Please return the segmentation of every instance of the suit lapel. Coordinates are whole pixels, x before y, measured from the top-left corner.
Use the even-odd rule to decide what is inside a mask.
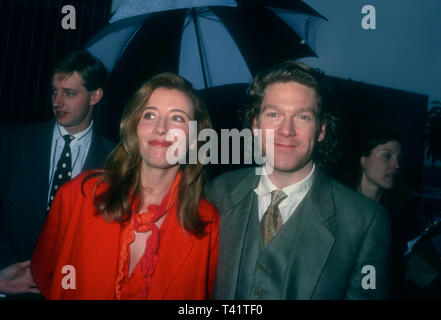
[[[228,292],[218,292],[215,294],[226,299],[235,299],[236,293],[240,263],[248,222],[252,214],[257,214],[257,198],[254,190],[258,183],[260,176],[255,174],[255,170],[253,167],[244,179],[230,193],[233,203],[232,208],[225,212],[221,217],[221,225],[220,234],[224,235],[219,244],[219,265],[223,265],[222,270],[218,269],[218,275],[216,281],[223,281],[215,286],[221,289],[224,288],[229,288]]]
[[[100,160],[100,155],[104,155],[104,151],[102,145],[99,140],[100,140],[94,128],[92,128],[92,138],[86,159],[83,166],[82,171],[83,171],[95,168],[101,167],[102,163]]]
[[[335,240],[333,235],[328,226],[327,221],[335,214],[334,203],[332,195],[332,188],[328,178],[318,170],[313,184],[311,188],[300,207],[296,210],[295,215],[299,215],[300,220],[292,250],[293,253],[290,258],[288,274],[296,278],[286,282],[294,284],[295,288],[287,288],[295,291],[294,296],[298,299],[311,299],[313,293],[320,276],[325,265]]]

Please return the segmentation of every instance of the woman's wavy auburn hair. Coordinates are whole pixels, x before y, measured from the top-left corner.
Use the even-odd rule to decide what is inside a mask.
[[[261,105],[264,98],[266,88],[270,85],[276,83],[296,82],[311,88],[315,90],[317,98],[318,111],[317,118],[317,137],[322,124],[326,124],[326,132],[325,139],[318,144],[318,148],[314,151],[314,156],[320,165],[325,165],[331,162],[337,161],[340,155],[338,144],[337,124],[338,120],[329,110],[328,92],[324,73],[317,69],[311,68],[304,64],[293,60],[288,60],[276,66],[263,71],[256,76],[248,89],[248,95],[250,99],[250,103],[245,106],[245,111],[243,119],[245,127],[251,128],[254,119],[259,116],[261,109]]]
[[[155,76],[141,86],[127,103],[120,125],[120,141],[107,159],[103,171],[95,172],[92,176],[98,176],[107,186],[105,191],[94,196],[94,204],[98,213],[108,220],[120,222],[129,220],[132,214],[132,205],[136,198],[141,196],[140,171],[142,159],[140,155],[137,133],[137,127],[147,103],[154,90],[160,88],[175,89],[187,95],[193,103],[194,109],[194,119],[197,123],[197,133],[206,128],[212,128],[209,114],[203,102],[195,92],[190,82],[183,78],[171,73],[163,73]],[[207,180],[205,171],[198,158],[197,164],[180,165],[183,173],[178,189],[178,218],[184,229],[197,236],[203,236],[206,223],[199,217],[198,205],[206,186]]]

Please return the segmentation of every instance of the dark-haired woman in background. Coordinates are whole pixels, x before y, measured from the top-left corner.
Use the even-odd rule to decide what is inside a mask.
[[[392,204],[388,203],[390,195],[396,185],[396,181],[398,177],[400,167],[401,151],[401,139],[399,135],[390,129],[382,127],[371,127],[366,129],[359,144],[360,149],[358,154],[359,164],[357,172],[356,188],[359,192],[376,201],[381,203],[387,207]]]
[[[210,127],[209,115],[204,105],[192,88],[190,83],[181,77],[168,73],[155,76],[141,87],[130,100],[123,115],[120,127],[121,141],[106,161],[105,170],[85,173],[63,186],[58,192],[42,231],[32,258],[31,272],[43,296],[49,299],[206,299],[210,297],[217,261],[218,231],[219,219],[217,209],[202,198],[206,180],[203,168],[199,161],[195,164],[182,164],[168,161],[167,152],[172,143],[166,139],[167,133],[174,128],[183,132],[188,142],[190,121],[197,120],[197,132]],[[184,149],[196,148],[197,141],[190,141]]]
[[[402,182],[400,174],[400,163],[402,152],[402,139],[400,135],[392,129],[382,126],[371,126],[363,128],[357,144],[354,155],[354,170],[352,170],[352,176],[350,186],[366,196],[381,204],[389,211],[391,219],[391,261],[390,265],[391,293],[391,298],[402,298],[404,285],[404,267],[405,263],[403,255],[406,250],[410,230],[408,210],[407,206],[408,194]]]

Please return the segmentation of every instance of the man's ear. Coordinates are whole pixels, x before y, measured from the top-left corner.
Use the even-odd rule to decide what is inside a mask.
[[[326,122],[324,122],[320,125],[320,129],[317,139],[318,143],[319,142],[323,141],[326,135],[326,128],[327,130]]]
[[[365,156],[361,156],[360,159],[360,165],[363,169],[366,161],[366,157]]]
[[[102,88],[97,88],[96,90],[92,91],[91,92],[90,101],[90,105],[92,106],[96,104],[101,100],[103,96],[103,92]]]

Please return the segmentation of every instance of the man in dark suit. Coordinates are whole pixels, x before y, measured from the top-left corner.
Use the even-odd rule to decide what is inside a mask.
[[[29,274],[29,262],[24,260],[30,259],[41,228],[56,192],[61,184],[85,170],[103,167],[106,158],[115,145],[97,133],[93,125],[93,112],[102,97],[107,75],[107,71],[102,63],[86,51],[80,50],[72,53],[60,61],[55,67],[52,78],[52,105],[55,121],[5,128],[1,133],[0,142],[1,155],[0,163],[0,292],[11,293],[33,292],[33,282]]]
[[[288,61],[256,76],[249,90],[251,102],[246,114],[252,129],[262,129],[263,136],[273,131],[273,144],[262,138],[261,145],[266,159],[262,175],[258,175],[256,168],[249,168],[227,173],[217,178],[210,189],[209,198],[216,206],[221,214],[218,267],[213,294],[214,299],[366,299],[387,297],[387,263],[390,245],[388,216],[383,208],[373,201],[343,186],[323,173],[318,167],[319,160],[326,160],[335,148],[335,140],[332,135],[335,120],[327,110],[322,78],[323,74],[296,61]]]

